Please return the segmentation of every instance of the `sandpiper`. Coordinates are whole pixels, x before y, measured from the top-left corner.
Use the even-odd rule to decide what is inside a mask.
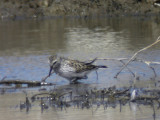
[[[88,79],[87,74],[94,70],[97,70],[99,68],[107,68],[107,66],[95,65],[91,64],[97,59],[95,59],[89,62],[83,62],[76,60],[74,60],[67,58],[62,57],[55,55],[49,57],[49,61],[50,67],[49,73],[48,77],[49,76],[53,73],[55,73],[62,77],[66,78],[68,80],[72,83],[78,82],[76,81],[82,79]]]

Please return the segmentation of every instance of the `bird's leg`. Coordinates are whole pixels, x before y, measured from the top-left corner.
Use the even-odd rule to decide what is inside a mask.
[[[80,79],[79,78],[72,78],[74,79],[70,80],[70,84],[75,84],[79,82],[76,82]]]
[[[71,80],[70,81],[71,84],[75,83],[76,80],[77,82],[77,78],[74,78]]]
[[[40,81],[45,82],[47,78],[51,76],[52,73],[53,75],[54,71],[52,71],[51,74],[46,76],[47,77],[42,78],[42,80]]]
[[[70,81],[71,85],[72,84],[78,83],[78,80],[82,79],[86,79],[89,78],[85,75],[84,77],[80,77],[74,78],[71,80]]]
[[[80,79],[88,79],[88,78],[85,74],[85,76]]]

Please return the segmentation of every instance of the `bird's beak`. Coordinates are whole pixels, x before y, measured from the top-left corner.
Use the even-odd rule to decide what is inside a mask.
[[[53,66],[50,66],[49,75],[50,76],[53,69]]]

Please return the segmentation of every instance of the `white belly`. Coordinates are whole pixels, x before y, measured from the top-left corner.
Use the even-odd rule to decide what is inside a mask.
[[[74,68],[67,64],[62,64],[60,67],[59,72],[63,72],[66,73],[71,72],[75,72],[75,68]]]
[[[70,67],[71,68],[67,67],[66,66],[66,70],[65,68],[61,68],[59,71],[59,75],[67,79],[71,80],[75,78],[82,78],[86,77],[87,74],[91,72],[92,71],[86,71],[79,73],[75,72],[75,69],[74,69]]]
[[[68,79],[79,78],[83,78],[90,72],[88,71],[80,73],[70,72],[64,72],[61,74],[59,75]]]

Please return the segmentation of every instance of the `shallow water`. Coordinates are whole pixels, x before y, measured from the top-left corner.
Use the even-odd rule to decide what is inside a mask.
[[[1,104],[0,111],[1,116],[1,120],[6,120],[10,119],[15,120],[23,120],[21,119],[30,120],[46,120],[44,119],[53,120],[72,120],[70,119],[79,120],[102,120],[106,119],[119,120],[151,120],[153,119],[152,114],[153,116],[153,111],[150,105],[146,106],[142,105],[139,106],[135,103],[131,103],[130,107],[129,105],[122,106],[121,111],[120,113],[120,106],[118,106],[115,108],[109,107],[106,109],[103,108],[103,106],[101,106],[97,109],[96,105],[95,107],[94,105],[93,108],[89,109],[84,108],[84,109],[74,107],[70,107],[62,110],[57,108],[49,108],[41,112],[41,109],[38,103],[34,103],[33,105],[34,105],[29,112],[26,112],[26,110],[20,110],[17,101],[23,101],[26,95],[17,93],[18,94],[12,93],[14,94],[6,94],[2,96],[0,96],[0,104],[3,100],[3,104]],[[156,110],[157,116],[156,115],[157,120],[159,119],[160,115],[158,115],[159,111],[160,110]],[[9,98],[13,97],[12,98],[12,99]]]
[[[85,61],[96,58],[129,58],[138,50],[154,42],[160,34],[160,25],[159,18],[145,18],[127,17],[125,18],[114,18],[86,19],[72,18],[64,19],[60,18],[43,20],[34,20],[0,21],[0,80],[5,76],[9,79],[32,80],[36,80],[40,81],[43,77],[47,75],[49,70],[48,61],[48,56],[52,54],[57,54],[79,60]],[[110,108],[104,111],[102,107],[93,114],[92,115],[92,110],[82,110],[71,108],[67,109],[67,111],[53,110],[49,109],[42,114],[39,107],[34,107],[27,115],[25,111],[20,112],[19,107],[14,108],[20,101],[26,98],[20,89],[18,94],[16,90],[8,90],[8,92],[13,92],[4,95],[0,95],[0,116],[4,119],[46,119],[47,116],[50,119],[104,119],[104,118],[117,120],[126,119],[136,120],[151,119],[153,110],[148,106],[141,106],[141,110],[135,111],[130,110],[129,106],[127,105],[123,108],[122,112],[119,112],[119,108],[114,109]],[[98,81],[95,72],[93,72],[89,75],[87,80],[82,80],[81,83],[93,84],[101,88],[105,87],[109,87],[114,85],[122,87],[131,85],[133,82],[133,75],[126,69],[119,75],[118,80],[113,78],[121,67],[123,65],[118,61],[109,60],[107,61],[99,60],[94,64],[107,65],[107,69],[98,70]],[[140,77],[140,81],[137,84],[138,87],[153,87],[155,82],[156,81],[151,80],[154,76],[153,71],[144,64],[139,62],[132,62],[129,66],[136,75]],[[160,44],[159,44],[146,51],[141,53],[137,58],[143,58],[144,60],[155,61],[159,61]],[[48,80],[59,85],[64,85],[70,83],[66,80],[56,75],[52,75]],[[159,80],[160,74],[160,70],[159,65],[152,64],[156,72],[157,76],[156,80]],[[26,90],[32,90],[35,88]]]
[[[71,19],[64,19],[56,18],[58,19],[40,20],[33,20],[11,21],[1,21],[0,24],[0,74],[0,79],[5,76],[9,79],[37,80],[41,80],[41,78],[48,74],[48,56],[52,54],[58,54],[80,60],[86,61],[92,59],[96,57],[105,58],[117,58],[130,57],[133,53],[142,48],[150,44],[156,40],[160,32],[160,24],[156,22],[156,18],[152,19],[150,18],[146,19],[142,18],[119,18],[93,19]],[[106,70],[99,70],[100,74],[104,74],[103,72],[107,73],[107,78],[112,79],[114,75],[122,64],[118,63],[120,62],[97,61],[97,64],[106,64],[109,68]],[[148,60],[158,61],[160,58],[158,55],[159,51],[159,44],[153,48],[139,55],[139,57],[143,57],[143,59]],[[58,82],[59,84],[68,83],[62,78],[60,78],[54,75],[50,80]],[[95,73],[90,76],[88,82],[92,82],[95,77]],[[106,76],[99,75],[99,77],[103,77],[100,80],[104,81],[104,76],[106,79]],[[142,70],[146,70],[146,68],[141,67]]]
[[[97,106],[96,104],[92,105],[92,107],[87,109],[86,107],[83,108],[75,106],[59,108],[59,107],[50,106],[46,109],[42,110],[41,105],[40,107],[41,100],[37,100],[36,102],[31,102],[31,109],[30,107],[28,111],[26,108],[22,109],[20,109],[20,104],[24,102],[25,100],[26,95],[21,91],[21,92],[12,93],[8,93],[3,95],[0,95],[0,110],[1,120],[9,120],[7,119],[20,120],[24,119],[27,120],[46,120],[44,119],[53,120],[69,120],[73,119],[78,120],[102,120],[106,119],[119,120],[154,120],[153,113],[153,109],[151,105],[144,105],[142,104],[140,105],[136,103],[132,102],[121,106],[118,104],[117,105],[112,107],[113,106],[108,105],[108,107],[104,107],[103,105]],[[155,115],[156,113],[155,119],[158,120],[160,117],[158,106],[159,105],[155,104]],[[26,96],[31,97],[34,93],[38,93],[35,91],[31,91],[27,90],[28,95]],[[83,88],[76,87],[76,89],[81,89]],[[80,86],[83,87],[87,87],[85,86]]]

